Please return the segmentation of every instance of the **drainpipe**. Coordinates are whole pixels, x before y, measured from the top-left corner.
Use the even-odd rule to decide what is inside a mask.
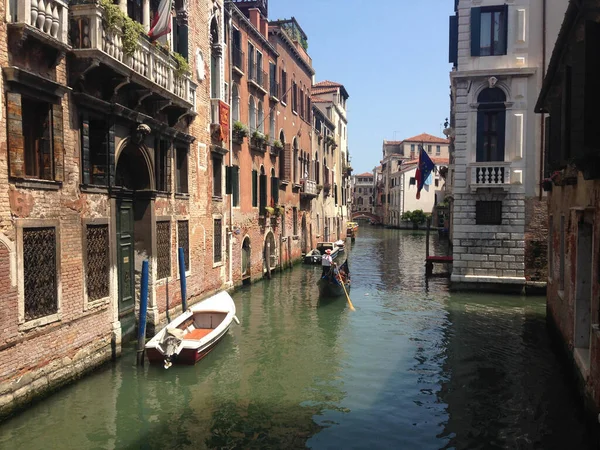
[[[545,140],[545,113],[542,112],[541,116],[540,131],[541,134],[540,139],[540,157],[539,180],[539,200],[542,201],[542,194],[543,190],[542,185],[544,176],[544,162]],[[543,24],[542,29],[542,84],[545,78],[546,68],[546,4],[546,0],[542,0],[542,20]]]
[[[233,247],[233,190],[229,202],[229,220],[228,243],[229,260],[228,263],[228,281],[232,286],[233,282],[232,276],[233,264],[233,257],[232,253]],[[233,55],[233,50],[232,15],[230,9],[228,21],[229,29],[228,49],[229,71],[229,82],[228,103],[231,109],[232,101],[232,89],[233,71],[232,67]],[[232,139],[231,112],[230,110],[229,119],[229,166],[233,167],[232,144]]]

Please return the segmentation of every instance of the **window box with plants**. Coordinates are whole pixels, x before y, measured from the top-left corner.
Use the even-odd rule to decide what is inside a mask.
[[[241,144],[242,143],[244,138],[248,136],[249,134],[248,128],[242,123],[238,121],[236,121],[233,125],[232,136],[233,138],[233,142],[237,144]]]
[[[254,131],[251,137],[250,143],[252,151],[253,150],[262,152],[266,152],[267,142],[267,136],[265,136],[262,132],[258,131]]]
[[[336,145],[335,140],[332,136],[327,136],[327,137],[325,140],[326,145],[335,149]]]
[[[277,156],[283,148],[283,144],[278,140],[274,140],[270,147],[270,151],[273,155]]]

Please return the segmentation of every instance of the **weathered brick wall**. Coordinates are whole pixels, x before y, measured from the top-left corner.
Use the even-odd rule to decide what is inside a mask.
[[[525,200],[525,270],[526,279],[530,281],[541,281],[545,282],[547,278],[548,224],[548,210],[546,198],[540,200],[537,198],[529,198]]]

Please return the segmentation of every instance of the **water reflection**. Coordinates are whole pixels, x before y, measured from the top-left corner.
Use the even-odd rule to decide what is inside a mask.
[[[202,362],[193,367],[173,367],[167,371],[157,367],[136,368],[133,348],[126,350],[122,359],[58,393],[0,426],[0,448],[85,448],[358,448],[429,449],[452,448],[570,448],[584,449],[590,442],[573,398],[551,349],[544,328],[544,299],[448,293],[447,278],[424,278],[425,235],[421,232],[388,230],[364,226],[356,243],[348,243],[348,256],[354,284],[350,294],[357,311],[351,313],[344,298],[332,299],[319,298],[316,282],[320,274],[320,267],[299,266],[266,282],[244,288],[234,295],[240,322]],[[433,236],[432,253],[446,254],[447,248]]]

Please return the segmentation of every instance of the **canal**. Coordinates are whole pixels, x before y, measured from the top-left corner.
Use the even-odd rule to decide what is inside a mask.
[[[590,442],[574,395],[551,349],[545,329],[545,299],[448,292],[447,278],[424,279],[424,233],[362,226],[348,253],[353,280],[351,295],[356,311],[351,313],[344,299],[319,300],[315,284],[321,268],[298,266],[265,282],[256,283],[233,294],[241,324],[234,325],[222,342],[195,367],[136,367],[133,347],[126,350],[122,358],[71,386],[65,388],[0,426],[0,449],[78,449],[149,448],[166,449],[227,448],[287,448],[496,449],[587,449]],[[445,247],[435,238],[434,250],[444,253]]]

